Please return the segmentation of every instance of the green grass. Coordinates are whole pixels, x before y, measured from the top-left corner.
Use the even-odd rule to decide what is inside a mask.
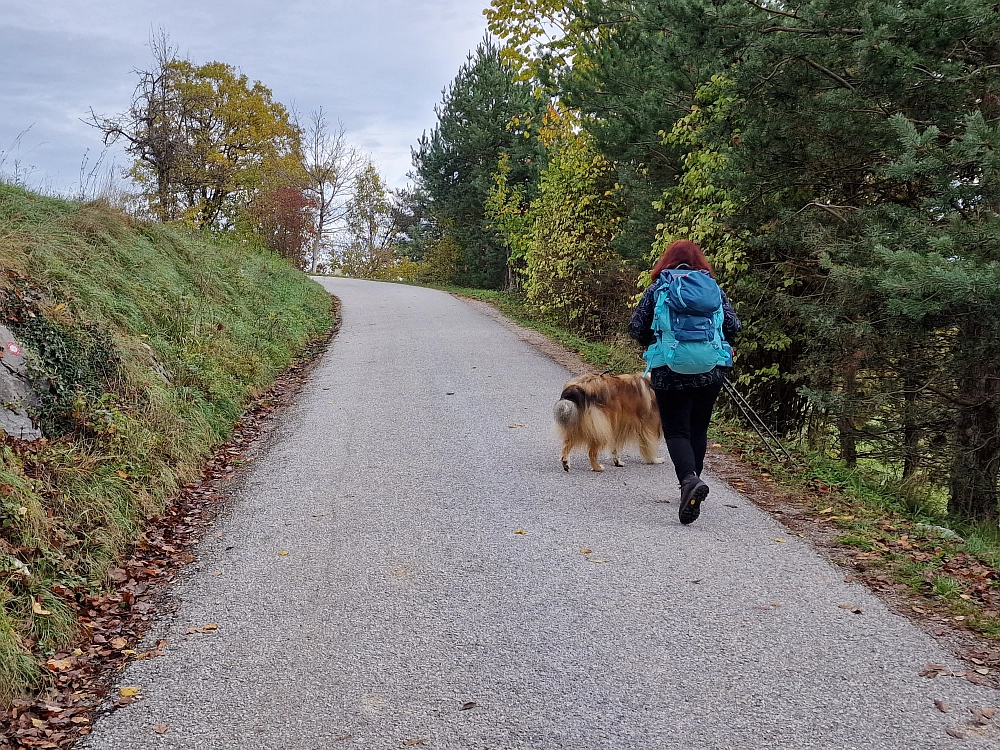
[[[225,440],[250,399],[266,389],[308,341],[324,333],[331,324],[330,295],[276,256],[181,227],[135,222],[101,204],[83,204],[42,197],[0,184],[0,317],[29,350],[34,376],[50,383],[35,413],[50,439],[28,452],[13,444],[0,446],[0,704],[43,683],[46,675],[37,663],[73,637],[76,624],[68,607],[51,591],[57,583],[72,589],[97,589],[104,585],[107,570],[139,535],[147,518],[159,514],[178,487],[196,475],[207,452]],[[33,601],[52,614],[32,612]]]

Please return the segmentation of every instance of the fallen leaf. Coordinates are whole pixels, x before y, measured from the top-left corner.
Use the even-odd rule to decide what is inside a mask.
[[[127,479],[128,475],[125,471],[121,470],[117,470],[117,475],[122,479]]]
[[[842,604],[838,607],[849,611],[853,614],[862,614],[862,610],[855,604]]]
[[[46,666],[51,670],[55,672],[60,672],[69,671],[73,666],[73,660],[68,658],[62,659],[57,659],[53,658],[46,661]]]
[[[832,507],[828,507],[819,511],[820,514],[827,514],[832,513],[834,509]]]
[[[90,719],[85,716],[76,716],[71,719],[71,722],[80,725],[90,723]]]
[[[993,707],[983,707],[974,712],[974,713],[987,719],[993,719],[995,715],[996,711]]]
[[[36,728],[41,729],[47,726],[45,722],[41,720],[36,718],[32,718],[31,721],[32,725]]]
[[[965,733],[958,729],[952,728],[945,728],[945,732],[950,736],[957,739],[965,739],[966,737]]]
[[[982,675],[988,675],[991,671],[987,668],[983,667],[979,667],[975,669],[975,672]]]
[[[735,509],[739,507],[738,505],[732,504],[724,504],[724,507],[732,508]]]
[[[582,548],[581,547],[580,552],[585,555],[588,555],[592,553],[592,550],[588,548]]]
[[[131,698],[137,696],[139,692],[139,688],[135,686],[127,686],[119,689],[119,693],[122,698]]]
[[[413,738],[409,739],[405,739],[403,742],[403,746],[408,746],[427,745],[428,741],[422,738]]]
[[[589,557],[585,557],[585,558],[588,562],[597,563],[606,563],[607,561],[606,559],[591,557],[587,556]]]
[[[946,713],[950,711],[949,705],[943,701],[939,700],[934,700],[934,704],[937,709],[943,713]]]
[[[522,529],[518,529],[514,531],[515,534],[522,535],[526,535],[528,532]]]
[[[39,601],[33,599],[32,606],[32,610],[34,614],[43,616],[52,615],[51,611],[45,609]]]
[[[338,742],[346,741],[353,739],[353,735],[349,733],[333,738],[333,741]]]
[[[168,729],[168,725],[164,723],[160,723],[152,726],[152,730],[156,733],[161,735],[165,733]]]
[[[280,556],[288,556],[289,552],[286,550],[282,550],[278,552],[279,557]]]
[[[461,706],[460,710],[465,711],[477,707],[477,703],[473,701],[470,701],[465,703]]]
[[[218,624],[214,623],[210,623],[203,626],[202,629],[205,632],[218,630]]]
[[[122,650],[126,648],[127,644],[127,640],[122,637],[116,637],[111,639],[110,644],[114,649],[118,650]]]
[[[786,540],[783,538],[774,538],[774,541],[778,543],[784,543]]]
[[[523,427],[526,425],[522,423],[514,423],[516,424],[511,424],[507,426],[511,429]]]
[[[950,674],[944,666],[936,664],[930,663],[929,664],[925,664],[924,669],[920,672],[920,676],[932,679],[942,675],[946,675]]]

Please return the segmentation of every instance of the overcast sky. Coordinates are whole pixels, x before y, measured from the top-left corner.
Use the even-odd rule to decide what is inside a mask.
[[[217,60],[237,66],[244,74],[269,86],[277,100],[304,113],[322,105],[332,120],[341,119],[351,142],[371,155],[392,187],[402,187],[410,166],[410,150],[423,130],[435,126],[434,104],[486,30],[482,12],[487,0],[67,0],[0,0],[0,152],[8,152],[3,171],[10,171],[15,158],[34,168],[29,184],[64,192],[77,188],[82,157],[89,147],[92,158],[102,150],[99,132],[81,122],[91,107],[101,115],[125,111],[137,79],[131,70],[150,66],[149,38],[151,29],[164,28],[182,53],[199,63]],[[16,148],[11,148],[19,133],[31,126]]]

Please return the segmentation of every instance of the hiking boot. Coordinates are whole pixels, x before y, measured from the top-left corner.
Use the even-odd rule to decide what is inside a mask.
[[[686,525],[692,523],[699,517],[701,504],[709,493],[709,486],[702,481],[696,474],[688,474],[681,483],[681,501],[678,515],[680,523]]]

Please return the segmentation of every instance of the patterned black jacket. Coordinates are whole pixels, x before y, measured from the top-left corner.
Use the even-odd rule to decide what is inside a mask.
[[[650,373],[652,388],[660,390],[679,390],[721,384],[729,367],[717,367],[707,373],[695,374],[678,374],[665,366],[652,369]],[[629,335],[641,345],[647,347],[656,339],[652,327],[654,316],[656,284],[652,284],[645,292],[633,314],[628,330]],[[734,336],[742,330],[742,324],[724,291],[722,295],[724,316],[723,335],[731,344]]]

